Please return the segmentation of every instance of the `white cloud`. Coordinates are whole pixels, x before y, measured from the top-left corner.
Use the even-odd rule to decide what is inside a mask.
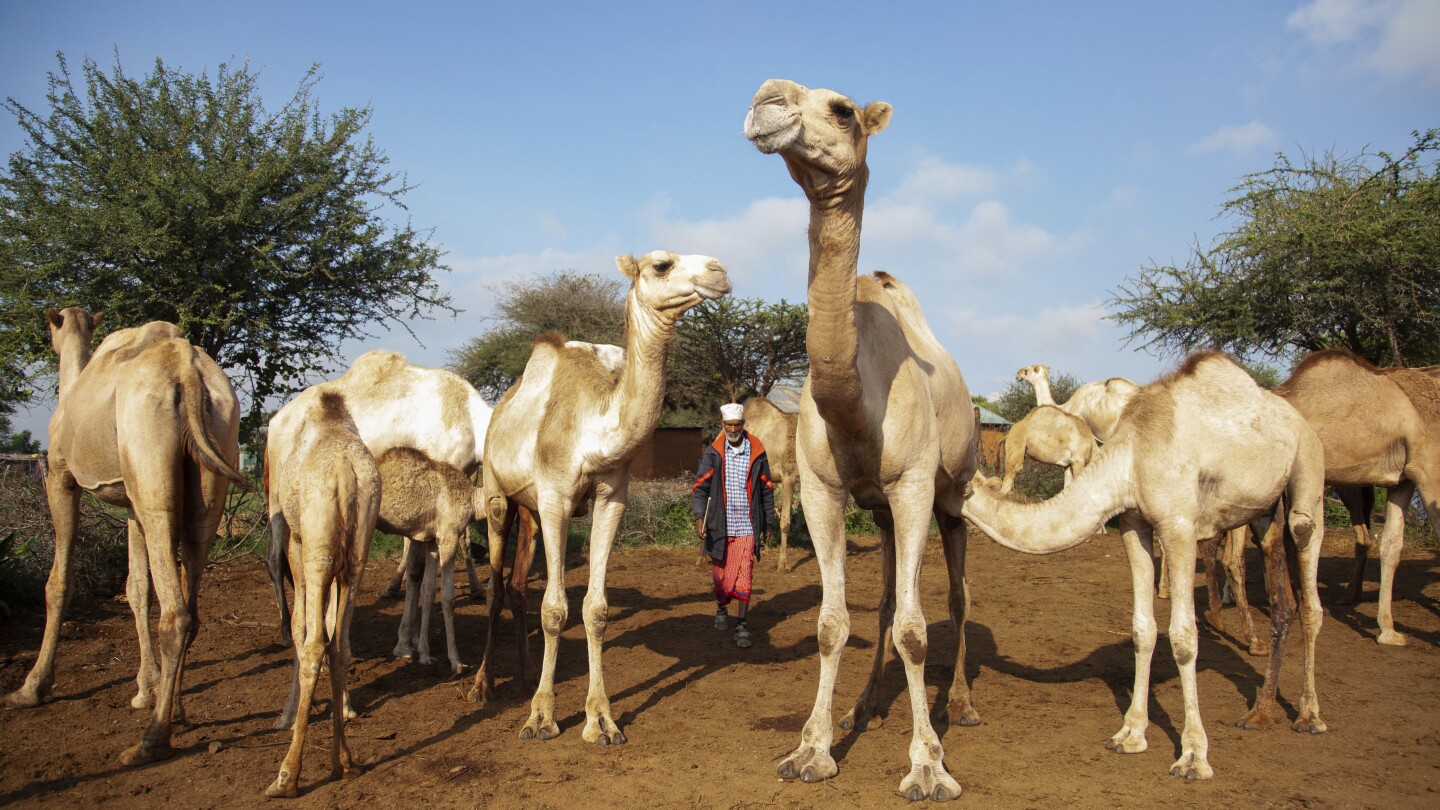
[[[1310,42],[1326,48],[1352,47],[1354,62],[1365,68],[1393,78],[1419,76],[1432,84],[1440,84],[1440,47],[1436,46],[1436,34],[1440,29],[1440,4],[1432,0],[1315,0],[1290,14],[1287,25],[1301,31]]]
[[[671,217],[669,197],[660,196],[653,201],[643,216],[649,228],[654,247],[714,256],[724,263],[736,288],[734,295],[771,300],[781,297],[797,300],[796,290],[803,294],[809,256],[807,233],[810,207],[804,198],[766,198],[753,201],[738,215],[719,219],[688,221]]]
[[[1252,121],[1243,125],[1228,125],[1224,126],[1192,145],[1189,150],[1191,154],[1199,154],[1223,151],[1239,154],[1244,154],[1278,142],[1278,134],[1268,126],[1258,121]]]
[[[1006,185],[1032,185],[1042,176],[1039,170],[1030,160],[1022,158],[1006,169],[955,163],[930,155],[922,155],[905,175],[900,185],[883,200],[898,204],[934,204],[957,200],[993,196]]]

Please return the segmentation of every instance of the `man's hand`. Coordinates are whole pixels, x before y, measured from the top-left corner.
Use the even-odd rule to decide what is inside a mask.
[[[703,517],[696,519],[696,524],[695,526],[697,538],[704,542],[705,538],[705,521]]]

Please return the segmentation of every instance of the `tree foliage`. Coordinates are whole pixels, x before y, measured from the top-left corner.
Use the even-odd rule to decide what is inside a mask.
[[[548,277],[509,281],[493,291],[496,296],[496,314],[490,317],[492,327],[483,334],[469,340],[450,355],[450,367],[467,380],[489,401],[496,402],[522,373],[529,358],[536,337],[545,331],[558,330],[569,339],[604,344],[619,344],[624,326],[623,279],[567,271]]]
[[[1243,177],[1220,213],[1236,222],[1208,252],[1195,245],[1185,266],[1150,265],[1111,294],[1111,317],[1130,328],[1130,339],[1176,356],[1198,347],[1220,348],[1242,356],[1259,355],[1278,358],[1331,347],[1344,347],[1379,365],[1426,365],[1440,362],[1440,164],[1434,159],[1440,147],[1440,129],[1414,133],[1415,145],[1398,158],[1382,152],[1349,158],[1304,155],[1298,165],[1281,153],[1270,170]]]
[[[10,156],[0,187],[0,356],[27,372],[53,360],[41,313],[46,306],[80,305],[106,314],[105,324],[115,329],[154,320],[172,321],[227,370],[248,404],[247,429],[257,424],[267,398],[297,391],[312,373],[334,366],[343,342],[365,337],[383,323],[399,324],[449,302],[432,277],[442,253],[409,225],[389,227],[377,213],[412,189],[404,177],[387,170],[388,160],[364,132],[372,114],[367,107],[323,115],[311,94],[319,80],[318,65],[306,73],[294,94],[276,112],[265,109],[249,66],[220,66],[213,78],[168,68],[160,59],[143,79],[127,76],[118,59],[109,71],[86,59],[77,83],[62,53],[57,72],[49,74],[48,115],[32,111],[10,97],[4,104],[27,136],[27,146]]]
[[[718,407],[728,402],[740,402],[752,396],[766,396],[779,382],[800,382],[809,366],[804,339],[809,320],[807,307],[782,300],[772,305],[758,299],[723,298],[702,302],[680,321],[668,368],[666,399],[669,420],[718,427]]]
[[[1008,384],[995,399],[991,409],[1012,422],[1022,420],[1037,404],[1033,387],[1026,381],[1016,379]],[[1058,403],[1065,403],[1082,383],[1076,376],[1068,373],[1057,373],[1052,370],[1049,378],[1053,398]]]

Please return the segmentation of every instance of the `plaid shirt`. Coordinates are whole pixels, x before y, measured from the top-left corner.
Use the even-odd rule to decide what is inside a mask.
[[[748,437],[744,437],[738,448],[725,440],[724,479],[727,528],[727,535],[732,536],[745,536],[753,533],[750,509],[750,498],[747,489],[747,479],[750,471],[751,453],[751,444]]]

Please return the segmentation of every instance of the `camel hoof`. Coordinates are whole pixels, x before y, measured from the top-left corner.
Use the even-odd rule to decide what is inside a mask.
[[[1298,733],[1322,734],[1326,732],[1328,728],[1324,721],[1317,717],[1315,718],[1301,718],[1296,720],[1291,726],[1292,730]]]
[[[1263,645],[1257,642],[1250,644],[1247,651],[1250,656],[1255,657],[1269,657],[1271,653],[1271,648],[1267,645]]]
[[[968,704],[953,704],[941,713],[938,719],[942,722],[963,727],[970,727],[977,726],[982,723],[982,719],[976,710]]]
[[[34,708],[39,706],[44,700],[42,696],[38,693],[29,693],[18,690],[5,696],[5,705],[11,708],[22,709]]]
[[[839,723],[840,728],[846,730],[853,729],[862,732],[883,728],[885,720],[884,716],[858,712],[853,709]]]
[[[168,759],[174,755],[174,749],[167,743],[147,747],[143,742],[135,745],[125,751],[121,756],[121,764],[128,767],[133,767],[160,761]]]
[[[1133,754],[1145,752],[1148,747],[1148,741],[1142,736],[1133,736],[1125,731],[1105,743],[1106,748],[1118,754]]]
[[[794,752],[777,767],[777,774],[781,779],[792,780],[797,778],[806,783],[816,783],[835,776],[838,772],[838,767],[828,752],[815,748],[802,748]]]
[[[1271,728],[1276,722],[1268,712],[1253,710],[1235,722],[1236,727],[1252,731],[1265,730]]]
[[[1393,630],[1382,631],[1377,640],[1378,644],[1389,646],[1403,647],[1408,646],[1408,638],[1404,635]]]
[[[1225,628],[1223,617],[1220,611],[1204,611],[1203,616],[1209,626],[1215,630],[1220,632],[1224,632]]]
[[[338,769],[332,769],[331,778],[348,779],[356,778],[364,773],[364,768],[358,765],[353,764],[347,767],[343,766]]]
[[[282,771],[275,781],[265,789],[264,794],[266,798],[296,798],[298,794],[298,786],[289,773]]]
[[[923,765],[913,767],[910,773],[900,785],[898,791],[900,795],[912,802],[924,801],[928,798],[937,801],[948,801],[959,797],[961,789],[958,783],[940,766]]]

